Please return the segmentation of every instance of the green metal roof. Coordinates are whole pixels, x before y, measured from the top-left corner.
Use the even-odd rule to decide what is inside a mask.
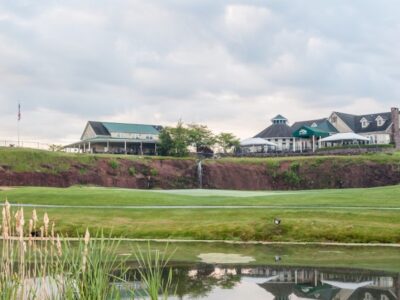
[[[156,135],[160,133],[159,132],[153,125],[135,124],[120,123],[102,122],[102,123],[110,133],[112,132],[123,133],[127,133],[148,134],[152,134]]]
[[[326,137],[330,135],[329,132],[323,131],[319,129],[307,126],[301,126],[299,129],[294,132],[293,133],[293,137],[302,138],[309,138],[313,136],[318,137],[322,137],[322,138]]]

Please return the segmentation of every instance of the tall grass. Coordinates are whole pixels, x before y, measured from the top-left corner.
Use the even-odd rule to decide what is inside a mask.
[[[167,266],[173,253],[167,256],[167,250],[168,246],[167,244],[163,252],[157,249],[153,251],[148,243],[147,249],[144,251],[138,247],[137,251],[135,253],[136,259],[139,265],[138,271],[146,291],[151,300],[156,300],[163,299],[167,299],[170,291],[172,287],[172,269]],[[166,278],[164,278],[164,275],[167,270],[168,274]]]
[[[117,253],[119,242],[114,240],[106,239],[101,231],[95,239],[91,238],[89,230],[86,230],[85,236],[77,241],[69,241],[56,234],[55,225],[46,213],[40,221],[35,209],[33,211],[29,221],[25,222],[23,207],[12,212],[10,204],[6,201],[2,209],[1,235],[0,284],[0,300],[38,299],[43,300],[63,299],[70,300],[81,299],[96,300],[117,299],[121,298],[120,289],[116,286],[126,284],[124,278],[128,271],[127,262],[128,257],[122,258]],[[157,254],[154,258],[149,251],[145,256],[140,251],[140,265],[149,269],[151,276],[146,278],[148,272],[141,270],[143,280],[142,284],[146,289],[152,300],[159,299],[153,291],[161,291],[165,299],[169,295],[167,290],[173,277],[171,273],[166,284],[160,276],[166,265],[167,260]],[[134,299],[134,290],[129,288],[130,299]]]

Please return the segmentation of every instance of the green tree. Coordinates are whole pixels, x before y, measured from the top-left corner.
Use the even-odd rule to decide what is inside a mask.
[[[159,142],[158,151],[159,155],[163,156],[167,156],[171,155],[171,152],[174,147],[174,142],[171,135],[171,127],[164,127],[161,131],[159,135]]]
[[[175,128],[171,128],[171,133],[174,144],[173,152],[174,156],[183,157],[183,156],[187,156],[189,153],[188,149],[189,143],[189,134],[188,129],[185,128],[182,121],[180,120],[179,120],[177,125]]]
[[[217,142],[223,149],[224,153],[226,153],[231,150],[237,147],[239,147],[240,143],[239,139],[234,135],[231,133],[220,133],[216,138]]]
[[[188,124],[188,135],[189,143],[192,145],[196,148],[196,152],[200,152],[200,149],[204,147],[211,147],[215,145],[216,141],[214,134],[212,132],[207,126],[203,125],[194,124],[190,124],[189,126]]]
[[[167,127],[163,128],[159,135],[159,139],[160,143],[158,148],[160,155],[167,156],[176,156],[180,157],[187,156],[189,153],[188,148],[189,144],[188,133],[188,129],[186,129],[180,120],[175,127]]]

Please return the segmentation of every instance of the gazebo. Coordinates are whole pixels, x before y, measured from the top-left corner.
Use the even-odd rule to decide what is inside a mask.
[[[329,143],[332,146],[336,144],[344,145],[347,144],[359,145],[360,143],[363,144],[367,144],[371,141],[369,139],[363,136],[350,132],[348,133],[340,133],[321,139],[320,142],[324,144],[326,147]]]
[[[262,138],[250,138],[241,141],[240,144],[241,149],[246,153],[262,153],[267,152],[270,150],[276,150],[277,144],[268,141]]]

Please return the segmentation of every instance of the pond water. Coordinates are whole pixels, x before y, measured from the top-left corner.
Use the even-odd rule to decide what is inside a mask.
[[[400,299],[400,249],[396,247],[356,247],[297,245],[236,245],[221,243],[169,243],[167,247],[162,243],[152,243],[150,248],[173,253],[170,264],[173,274],[173,287],[176,291],[176,295],[167,299],[172,300],[185,299],[214,300],[221,299],[225,300],[292,299],[321,299],[344,300],[352,299],[375,300]],[[131,280],[130,284],[134,286],[138,295],[142,295],[140,281]],[[124,251],[128,251],[128,243],[121,245]]]
[[[289,299],[348,299],[383,300],[400,299],[400,273],[392,272],[339,268],[321,268],[278,266],[260,266],[206,264],[193,264],[181,266],[172,266],[174,276],[173,283],[176,294],[168,299],[193,299],[216,300],[224,299],[228,300]],[[140,295],[140,282],[131,282],[136,288],[138,295]]]

